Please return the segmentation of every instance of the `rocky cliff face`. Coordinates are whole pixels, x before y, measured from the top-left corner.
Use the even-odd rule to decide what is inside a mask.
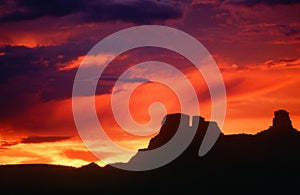
[[[199,149],[205,134],[209,125],[211,125],[215,130],[220,132],[220,130],[216,123],[214,122],[205,121],[204,117],[198,116],[192,116],[191,126],[190,123],[190,117],[187,115],[179,113],[175,114],[170,114],[165,116],[162,122],[162,125],[159,134],[152,138],[149,143],[148,147],[143,149],[139,149],[138,153],[131,159],[128,163],[135,161],[143,161],[142,156],[140,152],[145,151],[156,149],[166,144],[176,133],[178,128],[183,128],[186,132],[196,128],[196,133],[194,137],[189,145],[186,149],[176,160],[181,160],[188,161],[195,158],[198,158]]]
[[[286,130],[291,130],[293,129],[291,119],[290,121],[289,113],[285,110],[279,110],[275,112],[274,113],[273,124],[272,129],[275,130],[279,131]]]
[[[159,147],[165,144],[175,135],[176,131],[179,127],[180,123],[180,121],[182,121],[182,125],[186,127],[184,128],[188,128],[189,126],[189,116],[184,114],[177,113],[175,114],[170,114],[164,117],[163,121],[162,122],[162,126],[160,130],[159,134],[152,138],[149,143],[148,148],[142,150],[151,150]]]
[[[184,114],[177,113],[175,114],[170,114],[164,117],[160,131],[160,133],[151,139],[147,148],[145,149],[140,149],[143,150],[151,150],[159,147],[167,143],[174,135],[179,127],[180,119],[182,122],[182,128],[186,129],[185,130],[185,131],[189,131],[190,129],[195,128],[197,129],[196,134],[191,144],[201,145],[200,144],[207,130],[209,124],[210,124],[219,131],[221,131],[220,130],[215,122],[204,121],[206,120],[203,117],[199,116],[193,116],[192,119],[191,126],[190,123],[190,118],[189,116]]]

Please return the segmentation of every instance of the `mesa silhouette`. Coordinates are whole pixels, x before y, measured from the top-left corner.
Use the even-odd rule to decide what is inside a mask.
[[[297,188],[300,183],[300,132],[293,128],[288,112],[284,110],[279,110],[274,113],[273,124],[269,128],[254,135],[243,134],[231,135],[225,135],[221,133],[216,143],[210,151],[203,157],[198,156],[199,148],[209,125],[216,131],[221,131],[215,122],[206,121],[201,117],[194,116],[192,120],[200,123],[193,122],[192,126],[197,125],[196,134],[192,141],[185,151],[172,162],[157,169],[139,172],[121,170],[109,165],[102,168],[94,163],[78,168],[50,165],[6,165],[0,166],[0,184],[3,189],[14,191],[32,191],[40,193],[47,192],[78,192],[82,191],[113,192],[155,193],[164,192],[202,192],[212,193],[217,191],[230,192],[241,189],[246,191],[237,191],[241,193],[259,191],[276,192],[280,189],[286,192]],[[181,118],[183,122],[185,131],[189,131],[189,116],[178,113],[165,116],[159,134],[151,139],[147,148],[139,150],[135,156],[130,159],[128,163],[142,163],[146,160],[142,158],[141,151],[152,150],[166,144],[175,134]]]

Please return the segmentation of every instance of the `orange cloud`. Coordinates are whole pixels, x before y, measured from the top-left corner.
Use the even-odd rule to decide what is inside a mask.
[[[0,149],[0,154],[1,158],[0,163],[4,164],[21,163],[31,163],[35,162],[76,166],[81,166],[95,160],[99,164],[104,165],[106,155],[118,161],[126,162],[130,157],[115,151],[103,142],[104,159],[98,160],[88,150],[80,140],[73,120],[72,111],[72,98],[61,100],[54,100],[46,102],[39,102],[31,107],[19,116],[13,118],[13,125],[1,124],[1,139],[5,149]],[[232,133],[255,133],[267,128],[271,124],[274,111],[280,108],[286,109],[290,112],[292,121],[294,126],[299,129],[300,125],[300,114],[298,109],[300,105],[299,77],[300,71],[297,64],[298,60],[288,61],[284,64],[281,59],[277,66],[276,61],[269,61],[259,66],[252,66],[241,68],[237,67],[225,69],[222,71],[227,91],[227,113],[225,123],[222,131],[227,134]],[[172,90],[161,84],[153,82],[148,82],[136,88],[131,96],[129,107],[133,117],[136,121],[143,124],[150,120],[148,109],[151,103],[158,101],[165,105],[167,113],[180,112],[179,103],[178,99]],[[109,136],[113,141],[121,146],[133,151],[146,147],[151,136],[136,136],[124,131],[115,120],[111,108],[111,95],[109,94],[95,96],[97,114],[100,121]],[[199,73],[191,71],[185,74],[192,82],[197,93],[199,100],[201,113],[208,121],[210,114],[210,96],[206,85]],[[66,136],[72,136],[71,140],[60,140],[60,142],[38,143],[28,144],[24,143],[20,144],[14,144],[20,139],[29,135],[38,136],[47,136],[51,135]]]
[[[63,151],[66,156],[71,159],[79,159],[83,160],[87,162],[95,162],[99,160],[98,158],[94,156],[91,152],[87,151],[79,150],[69,149],[67,149]]]
[[[69,61],[65,63],[58,63],[57,66],[58,66],[60,71],[66,71],[78,68],[85,57],[86,56],[80,56],[76,58],[76,59]]]

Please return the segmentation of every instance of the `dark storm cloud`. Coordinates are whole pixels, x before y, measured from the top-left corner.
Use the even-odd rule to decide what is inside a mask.
[[[93,42],[85,42],[76,44],[71,43],[58,46],[47,46],[31,48],[20,46],[7,46],[0,49],[0,53],[4,54],[0,56],[0,90],[2,95],[0,97],[0,118],[4,119],[22,113],[39,102],[71,98],[74,79],[78,68],[67,70],[60,70],[62,64],[67,64],[72,61],[80,62],[76,60],[79,56],[84,56],[95,43]],[[113,87],[118,78],[118,74],[122,73],[124,67],[123,62],[120,58],[116,62],[112,72],[104,73],[99,80],[96,94],[98,95],[111,93]],[[141,78],[131,78],[123,80],[123,82],[147,82],[148,80]]]
[[[125,0],[124,3],[110,3],[96,3],[88,8],[87,20],[94,21],[99,21],[120,20],[138,22],[149,22],[152,20],[164,20],[170,18],[178,18],[182,15],[182,10],[180,4],[169,1],[141,0],[143,1],[129,1],[127,4]]]
[[[82,55],[85,55],[90,48],[95,43],[82,43],[80,44],[67,44],[58,46],[54,46],[30,48],[22,46],[7,46],[0,49],[0,51],[4,54],[0,56],[0,89],[1,93],[0,100],[0,116],[2,119],[20,113],[34,105],[39,101],[46,101],[54,99],[63,99],[71,96],[72,90],[72,84],[77,70],[59,71],[58,63],[63,63],[71,61]]]
[[[21,142],[19,143],[27,143],[25,144],[31,143],[35,143],[52,142],[56,142],[65,140],[70,138],[70,136],[28,136],[28,137],[21,139]]]
[[[0,52],[4,54],[0,56],[0,73],[1,71],[0,80],[0,84],[7,82],[11,78],[15,76],[20,76],[25,75],[35,77],[46,76],[40,73],[55,71],[57,67],[56,68],[56,64],[60,63],[64,63],[72,60],[77,58],[78,56],[85,55],[90,48],[95,44],[91,42],[85,42],[78,44],[73,44],[73,43],[56,46],[50,46],[30,48],[23,46],[7,46],[0,48]]]
[[[56,142],[65,140],[71,138],[71,136],[29,136],[22,139],[18,141],[10,141],[0,140],[0,149],[6,149],[12,146],[17,145],[22,143],[25,144],[37,143],[52,142]]]
[[[123,82],[132,83],[138,82],[140,83],[145,82],[149,82],[149,80],[147,79],[138,77],[134,78],[125,78],[119,79],[118,77],[104,76],[100,78],[102,79],[100,80],[107,81],[116,81],[118,80]]]
[[[21,46],[13,47],[8,46],[1,49],[2,50],[0,51],[4,53],[4,55],[0,56],[0,69],[1,73],[0,78],[0,83],[5,83],[12,77],[18,75],[31,74],[29,75],[35,76],[34,72],[35,73],[39,72],[53,68],[46,65],[50,62],[49,61],[48,56],[43,55],[42,49],[36,48],[38,49],[33,49]]]
[[[11,22],[36,19],[44,16],[55,17],[61,17],[69,15],[80,15],[81,20],[89,22],[96,22],[118,20],[128,21],[140,23],[141,22],[149,22],[153,20],[163,20],[171,18],[179,18],[182,14],[181,4],[170,0],[163,0],[159,1],[153,0],[119,1],[91,0],[92,1],[76,0],[71,1],[65,0],[37,1],[33,0],[14,0],[15,4],[12,8],[7,10],[8,13],[0,14],[0,22]],[[4,10],[7,4],[0,5]]]
[[[17,21],[34,19],[45,16],[60,17],[82,10],[84,1],[78,0],[67,1],[61,0],[42,1],[32,0],[15,0],[14,3],[15,7],[11,7],[11,8],[10,12],[2,15],[0,19],[1,22],[12,22]],[[6,2],[8,3],[0,5],[5,8],[7,5],[8,7],[10,2]]]
[[[286,5],[300,3],[300,0],[227,0],[226,3],[240,5],[252,6],[257,4],[274,5]]]
[[[300,34],[298,33],[300,32],[298,27],[291,27],[286,25],[282,25],[282,28],[280,29],[283,34],[287,36],[292,36]]]

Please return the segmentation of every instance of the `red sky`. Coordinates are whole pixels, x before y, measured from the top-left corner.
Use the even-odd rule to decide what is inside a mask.
[[[154,24],[170,26],[188,33],[200,41],[213,56],[221,71],[225,84],[227,96],[227,108],[226,117],[222,132],[226,134],[239,133],[255,133],[268,128],[272,122],[273,112],[278,109],[286,109],[290,114],[294,127],[300,130],[300,12],[300,1],[240,0],[215,0],[211,1],[203,0],[124,1],[75,1],[71,4],[66,1],[52,1],[40,3],[34,1],[26,3],[20,0],[11,0],[0,3],[0,116],[0,164],[44,163],[80,166],[93,161],[101,162],[91,154],[82,142],[75,127],[72,112],[72,86],[77,69],[89,50],[99,41],[110,34],[129,27],[145,24]],[[151,136],[138,137],[125,132],[114,121],[110,106],[111,91],[116,80],[126,69],[144,61],[162,61],[173,65],[182,71],[194,85],[199,101],[201,115],[208,120],[210,116],[210,98],[207,87],[202,77],[192,68],[190,63],[176,53],[162,49],[152,48],[142,48],[129,51],[116,58],[105,71],[99,83],[95,97],[98,117],[109,136],[117,143],[124,147],[135,151],[139,148],[146,147]],[[166,86],[156,83],[148,83],[138,87],[131,97],[130,110],[135,120],[145,124],[149,119],[148,108],[154,101],[161,101],[165,106],[168,113],[179,112],[178,100],[175,94]],[[125,161],[131,157],[116,152],[103,142],[104,155],[118,161]]]

